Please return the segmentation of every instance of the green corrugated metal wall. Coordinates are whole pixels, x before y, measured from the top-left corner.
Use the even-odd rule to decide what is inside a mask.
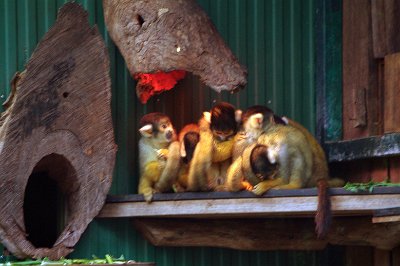
[[[192,122],[196,120],[201,111],[208,109],[214,101],[222,100],[229,101],[241,109],[254,104],[266,104],[280,114],[284,114],[301,122],[313,132],[315,128],[315,86],[314,77],[315,67],[314,30],[315,0],[197,0],[211,17],[222,36],[242,63],[248,67],[249,76],[247,89],[235,94],[218,94],[205,87],[194,77],[189,77],[174,90],[154,98],[146,105],[141,105],[135,96],[134,83],[126,69],[123,59],[108,36],[104,25],[101,1],[96,0],[79,1],[89,13],[90,23],[98,25],[108,47],[111,63],[112,90],[113,96],[112,106],[116,140],[119,146],[112,189],[110,193],[117,194],[135,193],[137,184],[137,121],[144,113],[154,110],[167,111],[177,119],[179,126],[190,121],[182,113],[191,115]],[[239,251],[216,248],[156,248],[143,239],[140,234],[136,232],[128,218],[115,220],[94,220],[78,244],[72,257],[89,257],[93,254],[100,256],[110,252],[116,256],[123,254],[128,258],[144,261],[156,261],[158,265],[341,265],[340,258],[344,254],[341,248],[332,248],[317,252],[261,252]],[[9,81],[16,71],[22,70],[38,42],[55,21],[57,10],[66,0],[0,0],[0,102],[4,101],[9,92]],[[190,100],[191,111],[185,106],[185,112],[176,107],[172,112],[170,107],[177,98],[183,107],[185,101]]]

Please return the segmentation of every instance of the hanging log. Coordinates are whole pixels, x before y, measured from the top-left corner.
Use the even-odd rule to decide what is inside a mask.
[[[400,245],[400,223],[382,224],[373,224],[370,217],[335,217],[326,238],[322,240],[316,237],[313,220],[309,218],[301,218],[291,219],[285,218],[261,219],[257,218],[241,219],[206,219],[150,218],[134,218],[134,225],[143,235],[149,241],[156,246],[195,246],[224,247],[242,250],[320,250],[325,248],[328,243],[333,245],[372,246],[385,250],[390,250]]]
[[[238,61],[219,34],[206,14],[194,0],[173,1],[157,0],[152,1],[136,0],[103,0],[104,15],[107,28],[111,37],[118,47],[132,76],[140,75],[141,73],[168,72],[175,70],[182,70],[190,72],[198,76],[208,86],[219,92],[223,90],[233,91],[246,85],[246,70]],[[147,93],[139,81],[137,89],[139,97]]]
[[[17,257],[46,257],[57,259],[70,253],[91,220],[95,217],[102,207],[111,184],[116,150],[111,115],[111,84],[109,74],[109,60],[105,45],[96,27],[91,28],[88,22],[88,14],[76,3],[68,3],[60,9],[55,25],[48,31],[35,50],[24,71],[13,79],[13,91],[5,105],[6,111],[0,116],[0,238],[3,245]],[[53,179],[66,199],[66,220],[64,229],[51,247],[35,246],[28,240],[29,236],[24,219],[24,199],[29,177],[42,173]]]

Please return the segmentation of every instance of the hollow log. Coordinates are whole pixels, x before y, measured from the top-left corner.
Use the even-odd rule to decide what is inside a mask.
[[[335,217],[330,230],[325,239],[317,239],[315,232],[315,226],[311,218],[276,218],[262,219],[258,218],[240,219],[192,219],[170,218],[134,218],[134,225],[146,239],[156,246],[196,246],[223,247],[242,250],[317,250],[324,249],[328,243],[335,245],[366,246],[372,246],[384,250],[390,250],[400,245],[400,223],[380,224],[373,224],[370,217]]]
[[[224,90],[233,91],[246,85],[247,71],[238,61],[224,41],[207,15],[194,0],[179,0],[175,1],[155,0],[151,1],[141,0],[103,0],[104,15],[107,28],[111,37],[118,47],[132,76],[142,73],[151,73],[159,71],[168,72],[175,70],[182,70],[190,72],[200,77],[201,81],[218,92]],[[138,96],[143,93],[142,88],[137,87]]]
[[[90,27],[87,14],[78,4],[68,3],[61,8],[54,26],[48,31],[35,50],[24,71],[15,77],[12,84],[13,90],[5,104],[6,111],[1,114],[0,122],[0,239],[4,246],[15,255],[20,258],[28,257],[57,259],[70,253],[91,220],[95,217],[102,207],[111,184],[116,151],[111,114],[111,83],[109,75],[109,60],[105,45],[96,27]],[[24,202],[28,181],[34,177],[45,175],[55,182],[65,199],[65,225],[51,247],[36,246],[30,241],[24,217],[24,208],[31,202]]]

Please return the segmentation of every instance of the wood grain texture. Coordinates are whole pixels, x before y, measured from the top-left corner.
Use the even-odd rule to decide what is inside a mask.
[[[344,0],[343,3],[343,139],[350,139],[363,137],[380,134],[382,130],[379,123],[379,112],[382,104],[379,96],[378,81],[378,64],[373,55],[371,15],[371,5],[370,1],[362,1]]]
[[[249,219],[176,219],[142,218],[134,219],[134,225],[154,246],[195,246],[224,247],[242,250],[317,250],[324,249],[327,244],[352,246],[356,245],[368,247],[373,246],[383,250],[390,250],[399,245],[400,223],[386,224],[372,224],[369,217],[338,217],[333,220],[332,225],[325,239],[317,239],[313,220],[309,218],[285,219]],[[382,237],[382,235],[389,235],[392,237]],[[366,265],[364,264],[352,264],[356,265]]]
[[[109,60],[105,45],[97,29],[89,26],[87,13],[78,4],[68,3],[60,9],[55,25],[48,31],[35,50],[24,71],[15,80],[15,88],[9,99],[6,111],[1,114],[0,133],[0,219],[0,238],[5,247],[15,255],[21,258],[28,257],[57,259],[70,253],[89,223],[102,207],[111,184],[116,151],[111,116],[111,84],[109,74]],[[37,247],[27,240],[23,211],[25,188],[32,173],[44,171],[55,180],[66,198],[68,215],[65,227],[51,248]]]
[[[387,133],[396,132],[400,132],[400,119],[398,106],[400,99],[400,53],[396,53],[386,56],[385,59],[384,84],[385,84],[384,91],[384,132]]]
[[[298,197],[248,198],[180,200],[170,201],[156,201],[149,204],[143,201],[114,203],[107,203],[100,212],[98,216],[103,218],[124,217],[181,217],[185,218],[224,217],[314,217],[317,206],[317,196],[300,196]],[[400,206],[400,199],[397,194],[383,194],[381,195],[339,195],[331,197],[332,205],[332,212],[334,216],[353,215],[372,215],[374,210],[392,208]]]
[[[385,19],[385,1],[379,0],[371,0],[371,17],[372,29],[373,49],[375,58],[384,58],[385,55],[387,55],[387,42],[386,38]]]
[[[233,91],[245,86],[247,82],[247,70],[238,61],[219,34],[207,15],[194,0],[178,1],[170,1],[156,0],[152,1],[136,0],[103,0],[104,15],[107,28],[111,37],[118,47],[132,76],[139,73],[152,73],[158,71],[186,70],[197,76],[208,86],[219,92],[223,90]]]

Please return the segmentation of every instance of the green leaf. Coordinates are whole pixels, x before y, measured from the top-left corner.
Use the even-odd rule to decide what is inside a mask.
[[[379,187],[399,187],[400,185],[400,183],[391,183],[386,180],[385,181],[379,182],[369,181],[371,182],[365,183],[353,183],[347,182],[345,186],[344,185],[344,189],[348,190],[352,192],[367,191],[371,193],[373,192],[374,188]]]

